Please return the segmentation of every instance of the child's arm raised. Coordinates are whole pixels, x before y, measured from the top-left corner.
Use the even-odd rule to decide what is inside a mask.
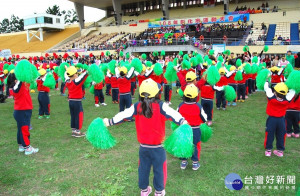
[[[86,79],[88,75],[87,72],[85,72],[83,73],[74,80],[75,85],[78,85],[82,83],[83,84]]]
[[[270,98],[274,96],[274,92],[273,94],[271,87],[270,89],[269,84],[268,82],[265,82],[264,88],[264,92],[265,91],[268,98]]]
[[[180,125],[181,124],[187,124],[186,120],[185,120],[179,112],[168,106],[169,105],[163,102],[160,102],[161,114],[165,116],[168,120],[172,120],[175,123]]]
[[[118,124],[124,122],[124,119],[128,119],[130,118],[137,113],[136,110],[137,105],[138,103],[135,104],[131,106],[131,107],[124,110],[125,111],[120,112],[113,117],[112,119],[108,119],[108,125],[106,126],[110,126]]]

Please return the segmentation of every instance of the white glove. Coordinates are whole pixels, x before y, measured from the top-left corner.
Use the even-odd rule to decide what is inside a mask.
[[[110,126],[109,121],[109,119],[108,118],[104,118],[103,121],[106,127]]]

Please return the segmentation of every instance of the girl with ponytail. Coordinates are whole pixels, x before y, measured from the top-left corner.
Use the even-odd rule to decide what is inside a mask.
[[[165,121],[170,120],[179,125],[186,122],[182,115],[170,107],[165,103],[159,99],[160,85],[151,79],[150,78],[143,81],[139,89],[140,101],[136,103],[129,108],[117,114],[111,119],[104,118],[104,123],[108,126],[116,125],[134,117],[136,126],[137,139],[140,144],[139,157],[139,167],[138,171],[139,177],[139,187],[141,190],[141,196],[147,196],[152,192],[152,188],[149,185],[149,177],[151,168],[153,165],[155,196],[165,195],[165,186],[167,178],[167,172],[166,153],[162,145],[165,138]]]

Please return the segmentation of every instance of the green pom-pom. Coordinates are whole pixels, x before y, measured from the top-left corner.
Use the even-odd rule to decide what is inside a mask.
[[[94,89],[95,91],[94,86],[93,84],[89,90],[89,91],[91,94],[95,94]]]
[[[265,45],[263,50],[265,51],[263,52],[268,52],[269,48],[269,46],[267,45]]]
[[[219,70],[222,66],[222,62],[219,61],[216,66],[217,69]]]
[[[10,73],[10,71],[15,69],[15,67],[12,63],[11,65],[9,65],[8,70]],[[25,59],[24,61],[26,61]],[[28,60],[28,62],[29,62],[29,61]],[[19,63],[18,62],[18,64],[19,64]],[[25,71],[25,70],[24,69],[24,71]]]
[[[256,56],[254,56],[252,60],[252,63],[258,63],[258,57]]]
[[[165,150],[174,156],[180,158],[189,158],[192,156],[194,148],[193,141],[193,131],[190,125],[185,124],[180,126],[164,141],[164,146]]]
[[[126,54],[126,59],[129,59],[130,57],[130,53],[128,51]]]
[[[60,67],[56,66],[53,71],[57,74],[58,74],[59,68]]]
[[[4,81],[4,84],[7,85],[7,81],[8,77],[6,77]]]
[[[205,55],[204,58],[204,62],[207,62],[209,60],[209,56],[207,55]]]
[[[164,76],[169,83],[174,82],[177,80],[178,80],[177,73],[175,69],[174,70],[174,66],[175,66],[173,62],[169,62],[167,66],[166,71],[164,75]]]
[[[56,84],[55,78],[54,77],[52,73],[46,73],[48,74],[44,77],[46,77],[44,83],[43,81],[43,85],[50,88],[50,89],[54,89]]]
[[[172,121],[171,122],[171,130],[174,131],[180,126],[178,125]]]
[[[83,64],[82,63],[78,63],[74,66],[77,68],[83,68]]]
[[[7,63],[3,65],[3,70],[8,70],[9,64],[8,65]]]
[[[235,100],[236,98],[236,94],[235,90],[232,86],[226,85],[224,88],[225,95],[225,99],[230,102]]]
[[[165,56],[165,52],[166,51],[162,50],[160,56]]]
[[[115,74],[116,61],[115,60],[111,60],[108,64],[108,68],[111,73],[114,74]]]
[[[30,90],[34,90],[37,89],[37,82],[35,80],[31,82],[30,85]]]
[[[225,65],[226,69],[229,71],[232,65]]]
[[[236,64],[237,67],[239,67],[243,64],[242,63],[241,59],[237,59]]]
[[[65,67],[65,66],[70,67],[70,65],[68,63],[64,62],[65,63],[61,63],[59,67],[58,74],[62,81],[65,81],[64,75],[66,70]]]
[[[223,63],[224,59],[222,55],[220,55],[217,60],[218,61]]]
[[[185,96],[184,95],[184,93],[181,88],[178,90],[178,95],[181,97]]]
[[[37,71],[36,67],[27,60],[21,60],[17,65],[15,69],[14,70],[15,75],[17,79],[18,80],[23,82],[30,83],[35,80],[36,80],[39,75],[38,71]],[[13,69],[14,65],[10,65],[8,68],[8,71],[10,71]]]
[[[299,71],[296,70],[292,71],[288,78],[286,82],[285,82],[289,89],[291,89],[295,90],[295,91],[297,95],[300,91],[300,71]]]
[[[108,51],[106,51],[105,55],[108,56],[110,56],[110,52]]]
[[[124,55],[123,51],[120,51],[119,56],[121,57],[125,56]]]
[[[231,54],[230,50],[226,50],[222,53],[225,55],[229,56]]]
[[[213,60],[209,59],[207,61],[208,66],[211,66],[212,65],[212,61]]]
[[[176,67],[178,64],[179,59],[178,58],[174,58],[173,63]]]
[[[190,55],[186,54],[183,56],[183,60],[185,60],[189,61],[189,56]]]
[[[94,119],[90,125],[89,126],[86,134],[86,138],[95,148],[104,149],[108,149],[113,147],[116,145],[116,141],[114,137],[110,134],[102,119],[98,117],[99,118]]]
[[[210,56],[214,55],[215,51],[212,49],[210,50],[209,51],[209,55],[212,55]]]
[[[163,69],[160,63],[156,63],[154,66],[153,70],[156,76],[157,75],[158,76],[162,74],[163,73]]]
[[[264,90],[264,85],[267,79],[270,75],[270,71],[268,69],[265,69],[261,70],[258,74],[256,78],[256,85],[259,90]]]
[[[235,81],[242,81],[243,80],[243,76],[241,71],[239,69],[236,73],[236,74],[234,78]]]
[[[89,65],[85,64],[84,63],[82,68],[85,70],[88,70],[89,69]]]
[[[244,53],[245,52],[248,52],[249,50],[249,46],[245,45],[243,48]]]
[[[88,76],[85,81],[84,83],[84,87],[87,88],[89,88],[90,87],[93,80],[92,80],[91,76]]]
[[[126,67],[128,71],[131,69],[131,64],[129,62],[125,62],[121,65],[125,67]]]
[[[193,51],[192,55],[194,56],[194,57],[198,55],[197,51]]]
[[[244,70],[246,74],[251,74],[251,65],[248,63],[246,63],[245,67],[244,65]]]
[[[89,76],[91,77],[92,81],[94,81],[96,83],[101,83],[99,82],[103,81],[104,77],[105,77],[102,71],[99,67],[98,65],[94,64],[92,64],[88,70]]]
[[[148,61],[145,63],[146,67],[151,67],[152,66],[152,62],[150,61]]]
[[[141,73],[143,69],[143,67],[142,63],[138,58],[134,58],[131,62],[131,66],[134,67],[135,71],[138,71],[136,72]]]
[[[154,58],[155,57],[159,55],[158,51],[154,51],[153,54]]]
[[[214,66],[210,66],[207,71],[207,82],[211,85],[213,86],[214,85],[219,81],[221,77],[216,67]]]
[[[190,63],[192,67],[196,67],[198,65],[198,61],[196,57],[192,57],[190,60]]]
[[[145,60],[146,60],[147,56],[144,52],[141,56],[142,59]]]
[[[189,61],[187,60],[183,60],[182,65],[182,69],[190,69],[191,67],[191,65]]]
[[[203,122],[200,126],[201,134],[201,142],[207,142],[211,137],[213,133],[213,132],[211,128],[212,127],[210,127],[204,123]]]
[[[291,74],[293,70],[294,70],[291,64],[289,64],[291,63],[287,64],[284,70],[284,73],[283,73],[286,79],[287,78],[288,78],[290,74],[290,72]]]
[[[102,65],[101,63],[101,68],[102,72],[106,75],[108,68],[108,67],[107,63],[103,63]]]
[[[196,59],[197,57],[198,64],[202,64],[203,62],[203,60],[202,55],[198,54],[197,53]]]
[[[181,51],[180,50],[178,55],[180,56],[183,56],[183,52]]]
[[[256,74],[258,71],[258,65],[254,63],[255,64],[252,64],[251,68],[251,72],[252,74]]]

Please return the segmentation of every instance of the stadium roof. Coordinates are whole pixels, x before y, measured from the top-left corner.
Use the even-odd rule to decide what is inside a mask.
[[[112,0],[100,0],[102,1],[96,0],[68,0],[70,1],[76,3],[74,2],[79,3],[85,6],[93,7],[94,8],[105,9],[105,8],[113,6]],[[122,4],[128,4],[138,2],[142,2],[145,0],[120,0]]]

